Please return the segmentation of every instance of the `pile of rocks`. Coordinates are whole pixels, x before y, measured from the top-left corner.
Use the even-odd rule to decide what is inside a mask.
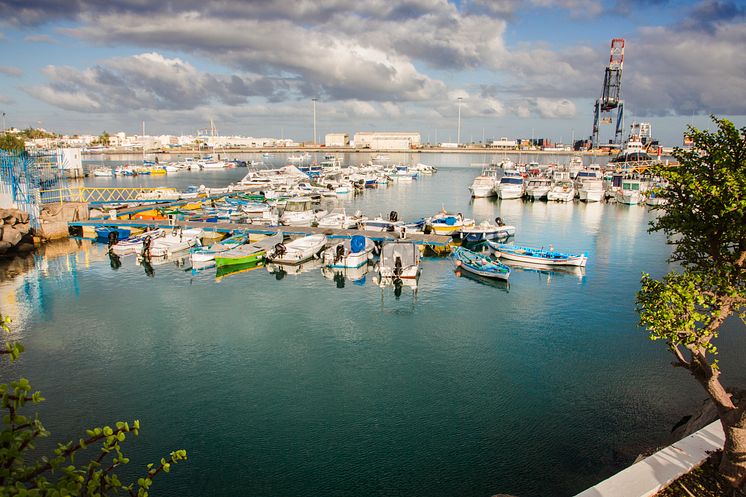
[[[29,214],[23,211],[16,209],[0,209],[0,256],[9,253],[23,253],[28,252],[34,249],[34,243],[32,229],[29,220]]]

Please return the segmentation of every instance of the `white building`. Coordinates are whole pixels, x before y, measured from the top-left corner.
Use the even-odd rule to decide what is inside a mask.
[[[506,137],[502,137],[498,140],[494,140],[490,143],[490,147],[501,149],[516,149],[518,145],[517,140],[510,140]]]
[[[75,175],[82,176],[83,169],[82,166],[82,157],[80,148],[59,148],[56,152],[56,161],[59,169],[71,172]]]
[[[325,147],[346,147],[350,145],[350,141],[349,134],[345,133],[329,133],[325,135]]]
[[[366,148],[376,150],[410,150],[408,149],[419,147],[421,143],[420,133],[412,132],[359,132],[354,135],[354,141],[356,148]]]

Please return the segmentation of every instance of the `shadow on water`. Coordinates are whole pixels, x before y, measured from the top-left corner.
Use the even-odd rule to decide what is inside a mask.
[[[456,277],[468,279],[476,282],[483,285],[498,289],[505,292],[505,293],[509,293],[510,289],[510,283],[507,281],[500,280],[492,278],[487,278],[477,275],[471,273],[467,271],[454,270]]]

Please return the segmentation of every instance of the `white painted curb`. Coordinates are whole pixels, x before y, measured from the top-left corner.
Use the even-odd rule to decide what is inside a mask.
[[[652,496],[682,475],[701,465],[712,452],[722,449],[724,442],[724,435],[720,421],[718,420],[689,436],[629,467],[594,486],[580,493],[575,497],[648,497]]]

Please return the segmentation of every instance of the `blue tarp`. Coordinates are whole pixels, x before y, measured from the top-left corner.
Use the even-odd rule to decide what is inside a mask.
[[[357,253],[362,252],[365,248],[365,237],[360,235],[356,235],[351,238],[350,245],[352,253]]]

